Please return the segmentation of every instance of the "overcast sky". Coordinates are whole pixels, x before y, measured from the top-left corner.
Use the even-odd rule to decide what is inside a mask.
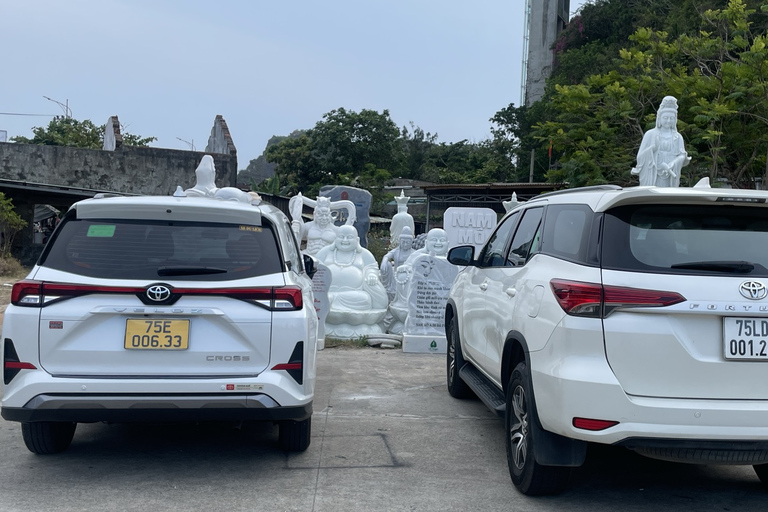
[[[520,105],[524,0],[219,0],[0,0],[0,128],[10,136],[31,136],[32,126],[46,126],[54,114],[63,114],[63,107],[43,96],[67,105],[75,118],[101,124],[115,114],[131,133],[158,137],[155,147],[204,150],[216,114],[221,114],[227,122],[237,150],[240,170],[262,153],[270,137],[313,127],[328,111],[341,107],[354,111],[387,109],[398,127],[412,123],[438,136],[438,142],[480,141],[490,136],[489,118],[508,104]],[[585,0],[571,0],[573,13]],[[11,114],[48,114],[43,117]]]

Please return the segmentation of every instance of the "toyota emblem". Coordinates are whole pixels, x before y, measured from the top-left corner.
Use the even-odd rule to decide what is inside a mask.
[[[168,300],[171,296],[171,291],[169,287],[165,285],[152,285],[147,288],[146,293],[147,298],[155,302],[162,302]]]
[[[764,284],[760,282],[756,281],[745,281],[739,286],[739,290],[742,296],[748,299],[755,300],[760,300],[765,298],[768,294],[768,290]]]

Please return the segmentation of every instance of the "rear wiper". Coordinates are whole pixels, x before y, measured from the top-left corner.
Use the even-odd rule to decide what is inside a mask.
[[[156,273],[160,276],[170,276],[193,275],[215,274],[220,273],[226,273],[227,269],[214,267],[198,266],[175,266],[171,267],[159,267]]]
[[[700,270],[705,270],[722,272],[743,273],[749,273],[753,271],[755,267],[755,264],[745,261],[703,261],[699,262],[689,262],[670,265],[672,269],[677,269]]]

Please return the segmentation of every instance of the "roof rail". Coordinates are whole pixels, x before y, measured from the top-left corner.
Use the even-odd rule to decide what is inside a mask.
[[[604,190],[606,191],[611,190],[622,190],[622,187],[617,185],[611,184],[601,184],[603,185],[598,185],[559,190],[545,193],[535,197],[535,199],[543,197],[547,197],[577,192],[593,191]]]

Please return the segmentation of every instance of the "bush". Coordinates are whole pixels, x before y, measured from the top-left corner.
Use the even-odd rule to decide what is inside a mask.
[[[21,279],[26,275],[27,271],[20,263],[19,261],[12,257],[0,257],[0,276]]]

